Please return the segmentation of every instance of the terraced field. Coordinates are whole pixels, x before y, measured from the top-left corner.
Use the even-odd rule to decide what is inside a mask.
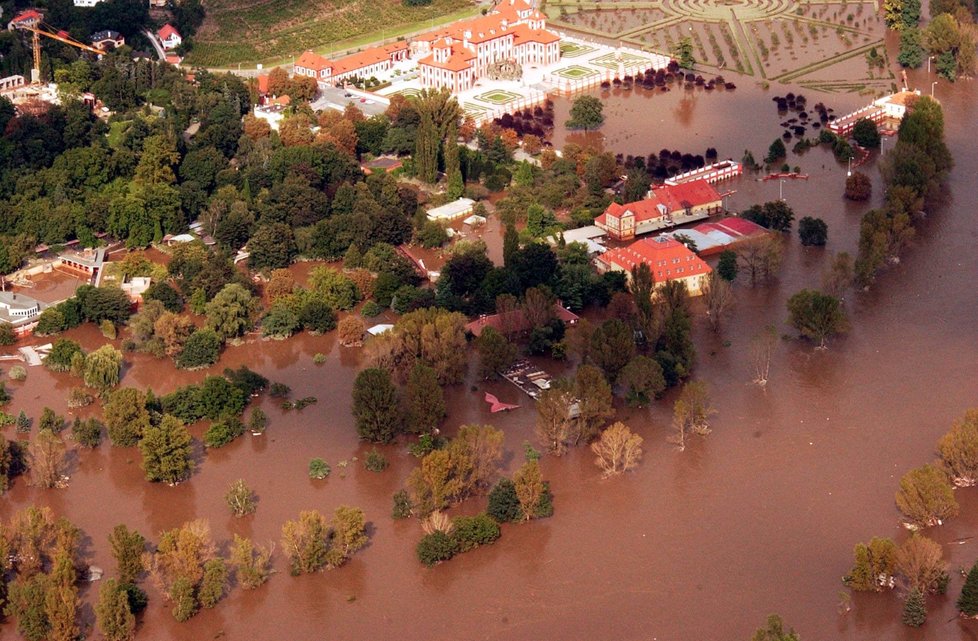
[[[212,67],[231,66],[239,63],[270,62],[286,62],[303,51],[311,48],[324,53],[357,47],[385,38],[389,39],[477,14],[481,8],[470,0],[434,0],[429,6],[407,7],[397,0],[205,0],[207,17],[195,40],[193,49],[187,58],[189,64]]]
[[[545,0],[543,8],[553,25],[613,40],[644,50],[668,53],[682,37],[691,37],[698,66],[728,73],[732,71],[764,81],[791,81],[825,92],[854,91],[876,92],[890,89],[896,80],[885,61],[884,28],[877,0],[646,0]]]

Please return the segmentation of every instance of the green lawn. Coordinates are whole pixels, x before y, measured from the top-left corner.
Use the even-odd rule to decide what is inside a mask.
[[[194,47],[186,59],[187,64],[211,67],[231,67],[241,63],[284,64],[307,49],[327,53],[360,47],[385,38],[389,39],[478,14],[480,7],[467,0],[433,0],[429,6],[407,7],[399,0],[260,0],[253,2],[242,0],[208,0],[207,5],[207,19],[194,40]]]
[[[520,95],[512,92],[501,90],[495,90],[474,96],[476,99],[485,102],[500,105],[519,99]]]
[[[554,72],[554,74],[565,78],[574,80],[598,74],[596,70],[575,65],[560,69]]]
[[[573,58],[595,51],[595,48],[588,45],[566,42],[561,42],[560,45],[561,56],[565,58]]]

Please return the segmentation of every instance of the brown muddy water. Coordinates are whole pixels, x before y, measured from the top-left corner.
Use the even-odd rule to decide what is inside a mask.
[[[73,453],[69,488],[39,492],[20,479],[0,504],[0,518],[32,503],[48,505],[84,529],[86,559],[114,572],[105,536],[122,522],[157,540],[159,532],[193,518],[206,518],[222,543],[236,534],[277,542],[282,523],[306,508],[329,512],[342,503],[363,507],[370,521],[371,543],[341,570],[290,578],[283,557],[276,556],[277,575],[258,591],[233,590],[224,602],[183,624],[175,622],[154,588],[137,638],[182,640],[525,639],[745,640],[769,613],[778,612],[807,640],[975,639],[978,624],[955,619],[954,602],[963,580],[956,571],[978,559],[978,539],[944,547],[953,575],[948,596],[930,598],[930,618],[922,630],[908,630],[898,621],[902,603],[895,594],[855,595],[849,613],[838,614],[840,579],[849,568],[853,544],[876,535],[904,537],[892,496],[904,471],[934,458],[934,442],[966,408],[978,405],[975,222],[978,151],[972,142],[978,92],[973,82],[938,86],[956,165],[948,185],[948,206],[932,214],[901,263],[885,274],[872,292],[848,297],[853,330],[822,354],[797,341],[780,341],[766,391],[750,385],[747,358],[749,337],[770,322],[786,333],[784,301],[801,287],[816,286],[829,251],[854,250],[862,208],[841,200],[845,169],[817,148],[796,161],[812,179],[784,184],[784,195],[797,214],[823,217],[829,224],[828,249],[804,249],[792,237],[782,277],[771,287],[753,290],[738,282],[736,307],[721,339],[697,319],[698,377],[710,382],[718,412],[712,434],[678,453],[667,441],[671,398],[643,411],[622,410],[622,418],[645,438],[645,461],[636,473],[603,482],[584,447],[542,465],[556,497],[553,519],[504,528],[501,541],[428,570],[413,557],[420,525],[390,519],[391,499],[415,463],[402,446],[381,447],[393,465],[380,475],[364,471],[359,460],[369,448],[357,442],[350,414],[350,392],[361,354],[338,346],[333,337],[301,337],[285,342],[254,341],[228,350],[214,371],[243,363],[292,387],[296,397],[315,395],[320,403],[286,415],[269,398],[261,401],[271,420],[265,437],[244,437],[217,452],[199,453],[201,465],[190,481],[174,488],[144,482],[135,449],[102,448]],[[647,153],[665,147],[700,153],[709,145],[737,159],[747,146],[759,157],[780,130],[770,93],[743,87],[732,94],[699,95],[690,113],[676,117],[678,93],[610,99],[607,146],[623,153]],[[450,390],[450,429],[467,422],[492,423],[506,431],[507,471],[520,465],[524,440],[532,439],[532,403],[507,384],[480,385],[478,393],[461,386]],[[7,383],[15,398],[10,408],[37,416],[45,404],[63,413],[71,378],[32,367],[25,383]],[[166,392],[212,372],[180,373],[145,356],[135,356],[123,383]],[[945,543],[977,534],[978,490],[958,490],[963,515],[927,534]],[[230,481],[243,477],[260,497],[258,512],[244,519],[231,519],[222,498]],[[745,179],[731,184],[734,209],[777,197],[778,185]],[[522,408],[492,417],[480,398],[485,388]],[[328,460],[334,471],[325,482],[307,479],[307,462],[316,455]],[[864,101],[856,96],[827,99],[840,113]],[[83,588],[84,618],[90,623],[96,589]],[[90,348],[102,340],[92,327],[75,333]],[[14,638],[11,622],[0,628],[0,638]],[[329,357],[321,367],[311,359],[319,351]],[[481,510],[480,499],[462,509]],[[568,106],[558,103],[558,120]]]

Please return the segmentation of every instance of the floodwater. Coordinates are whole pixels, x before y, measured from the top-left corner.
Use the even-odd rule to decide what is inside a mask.
[[[830,251],[854,251],[862,207],[841,200],[845,169],[817,148],[796,162],[812,179],[783,184],[784,196],[799,216],[821,216],[829,223],[828,249],[804,249],[792,237],[781,279],[765,289],[736,284],[737,304],[720,339],[697,318],[698,377],[709,382],[718,413],[712,434],[678,453],[668,442],[671,398],[647,410],[622,410],[621,417],[645,438],[645,459],[637,473],[602,481],[585,448],[542,463],[555,495],[555,517],[522,525],[505,525],[499,542],[426,570],[413,556],[421,531],[417,522],[390,519],[391,499],[415,463],[402,446],[382,447],[392,466],[380,474],[366,472],[359,460],[370,448],[357,442],[350,412],[350,391],[362,354],[337,345],[333,336],[254,342],[229,349],[211,372],[182,373],[143,355],[132,356],[122,383],[163,392],[241,363],[292,387],[294,397],[317,396],[319,404],[284,414],[270,398],[261,401],[271,420],[265,437],[244,436],[226,448],[198,455],[201,464],[190,481],[174,488],[144,482],[136,449],[101,448],[73,453],[69,488],[40,492],[19,479],[0,504],[0,518],[32,503],[48,505],[85,530],[85,559],[114,572],[105,536],[123,522],[152,538],[190,518],[206,518],[222,544],[236,534],[277,542],[282,523],[306,508],[330,512],[340,503],[361,506],[370,520],[371,543],[342,569],[293,579],[281,554],[275,557],[276,576],[256,591],[233,589],[225,601],[185,623],[176,623],[154,588],[137,637],[143,639],[434,639],[634,639],[722,641],[747,638],[769,613],[778,612],[806,639],[974,639],[978,624],[955,619],[954,602],[963,581],[957,571],[978,559],[978,538],[944,546],[953,574],[948,596],[929,598],[930,618],[922,631],[902,627],[898,594],[856,595],[847,615],[837,609],[853,545],[877,535],[903,538],[892,496],[904,471],[933,459],[935,441],[967,407],[978,405],[974,228],[978,151],[972,143],[978,92],[973,82],[939,84],[955,166],[948,185],[948,206],[931,214],[913,246],[869,293],[848,296],[853,330],[818,354],[807,344],[784,339],[777,347],[767,390],[750,385],[748,338],[768,323],[787,335],[785,300],[799,288],[816,286]],[[709,145],[737,159],[747,146],[758,156],[780,132],[778,116],[766,92],[744,86],[731,93],[699,94],[689,116],[674,118],[679,92],[611,100],[604,134],[615,151],[645,154],[666,147],[699,153]],[[532,439],[532,403],[510,385],[470,382],[449,390],[450,430],[462,423],[491,423],[505,430],[509,473],[522,462],[522,443]],[[38,416],[44,404],[66,413],[65,396],[77,381],[33,367],[25,383],[7,383],[14,397],[9,409]],[[963,515],[927,533],[943,543],[973,536],[978,525],[978,489],[958,490]],[[222,499],[230,482],[242,477],[260,496],[256,515],[232,519]],[[779,185],[746,179],[729,184],[733,209],[778,197]],[[480,397],[486,388],[521,409],[492,417]],[[325,482],[308,480],[306,466],[315,455],[328,460],[334,472]],[[840,113],[863,102],[857,96],[826,99]],[[94,327],[72,332],[90,348],[102,340]],[[95,589],[83,588],[84,618],[90,625]],[[482,498],[462,507],[465,511],[482,509]],[[316,352],[328,355],[324,366],[312,363]],[[0,636],[13,636],[9,621]]]

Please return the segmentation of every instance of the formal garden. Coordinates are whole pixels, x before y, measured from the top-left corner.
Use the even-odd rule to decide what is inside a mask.
[[[878,11],[877,0],[834,2],[791,0],[763,0],[759,2],[700,0],[685,2],[671,0],[583,2],[579,0],[547,0],[543,7],[554,28],[564,28],[594,36],[614,39],[625,45],[648,51],[671,53],[688,37],[698,67],[725,73],[734,72],[753,77],[762,82],[792,82],[820,91],[877,93],[893,89],[895,78],[887,66],[884,42],[885,24]],[[605,62],[610,65],[618,64],[613,58]]]

